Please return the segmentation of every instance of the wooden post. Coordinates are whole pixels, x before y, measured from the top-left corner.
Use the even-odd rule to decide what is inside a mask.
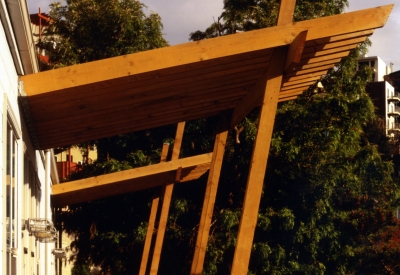
[[[286,48],[276,48],[273,53],[268,70],[265,76],[266,80],[266,86],[261,109],[260,117],[253,153],[245,195],[243,208],[239,228],[238,236],[231,273],[233,275],[240,275],[247,274],[251,251],[257,219],[267,161],[272,135],[278,100],[287,50]]]
[[[240,275],[247,274],[251,251],[257,219],[269,151],[273,130],[280,90],[288,52],[286,47],[274,48],[265,78],[266,85],[261,107],[260,117],[253,152],[247,184],[237,240],[235,250],[231,274],[234,275]],[[283,25],[292,23],[296,0],[281,0],[278,18],[277,25]],[[307,33],[300,38],[295,40],[295,45],[289,48],[299,49],[293,57],[293,61],[302,49]]]
[[[153,198],[151,208],[146,236],[142,258],[140,268],[139,275],[145,275],[147,267],[148,262],[148,258],[152,241],[153,234],[156,217],[159,203],[159,195],[158,195]],[[169,147],[169,143],[164,143],[162,149],[160,162],[166,162]]]
[[[215,140],[212,159],[207,183],[201,216],[193,259],[190,274],[194,275],[198,275],[202,274],[209,233],[217,191],[223,159],[228,131],[226,130],[225,131],[218,133]],[[226,129],[229,124],[230,120],[228,118],[231,116],[224,114],[220,116],[219,127],[219,132],[222,128]]]
[[[173,182],[166,185],[164,190],[162,207],[161,209],[161,213],[156,239],[150,271],[150,274],[157,274],[158,272],[159,263],[161,254],[162,248],[166,227],[168,216],[169,210],[174,184]],[[182,142],[182,139],[184,130],[185,122],[179,122],[177,128],[176,134],[171,160],[178,159]],[[178,173],[181,171],[178,169]]]
[[[281,0],[280,6],[279,8],[279,12],[278,16],[277,25],[280,25],[289,24],[293,22],[293,17],[296,1],[297,0]]]

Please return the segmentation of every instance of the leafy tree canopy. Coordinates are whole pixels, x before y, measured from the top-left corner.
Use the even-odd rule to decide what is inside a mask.
[[[51,53],[51,61],[57,67],[67,66],[111,57],[163,47],[168,45],[167,41],[162,37],[162,25],[160,16],[155,13],[151,13],[147,16],[144,11],[145,5],[136,0],[67,0],[65,5],[59,2],[56,2],[50,5],[50,16],[53,21],[48,30],[47,37],[41,46],[47,48]]]
[[[246,31],[268,27],[276,25],[280,2],[280,0],[224,0],[224,11],[213,24],[204,31],[197,30],[189,35],[189,39],[195,41],[229,34],[233,34],[237,32]],[[294,21],[300,21],[327,16],[342,13],[348,4],[348,0],[297,0],[294,15]]]

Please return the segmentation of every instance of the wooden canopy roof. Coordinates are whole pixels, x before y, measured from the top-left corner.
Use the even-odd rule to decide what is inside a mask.
[[[285,24],[274,27],[201,41],[189,43],[86,63],[24,76],[21,77],[26,95],[24,99],[29,118],[28,122],[37,149],[48,149],[169,124],[212,116],[231,108],[233,113],[231,126],[240,121],[251,109],[260,104],[265,85],[261,77],[268,69],[273,49],[280,47],[289,47],[280,94],[279,101],[291,100],[316,81],[368,36],[372,34],[374,29],[382,27],[387,20],[393,5],[294,23]]]
[[[293,99],[315,82],[376,29],[382,27],[387,20],[393,5],[295,23],[291,23],[296,0],[281,0],[277,26],[270,28],[107,59],[21,77],[26,94],[23,101],[29,119],[28,123],[38,149],[46,149],[159,126],[178,123],[171,160],[166,162],[168,147],[164,144],[159,164],[153,165],[52,186],[53,205],[58,206],[86,201],[163,185],[162,196],[153,198],[139,275],[146,273],[159,199],[163,198],[149,274],[157,274],[174,183],[195,180],[209,170],[191,271],[193,275],[202,273],[213,211],[229,126],[233,127],[257,105],[261,105],[260,115],[244,198],[231,274],[247,274],[251,250],[276,112],[278,102]],[[213,153],[180,159],[179,155],[185,121],[212,116],[220,114],[219,132],[216,136]]]

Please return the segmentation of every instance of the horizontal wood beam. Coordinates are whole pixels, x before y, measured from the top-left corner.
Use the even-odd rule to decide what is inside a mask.
[[[379,28],[384,25],[394,5],[389,5],[380,7],[304,21],[293,24],[285,24],[274,27],[205,40],[127,55],[81,64],[20,77],[24,84],[25,93],[29,96],[41,94],[50,92],[119,78],[122,81],[129,81],[139,74],[197,62],[276,47],[288,45],[295,39],[300,32],[308,30],[307,40],[311,40],[364,30]]]
[[[151,165],[113,173],[65,183],[52,186],[52,200],[54,206],[62,206],[89,201],[114,195],[138,191],[163,185],[167,182],[173,182],[175,179],[175,171],[182,166],[180,181],[184,182],[196,179],[209,170],[212,153],[205,154]]]

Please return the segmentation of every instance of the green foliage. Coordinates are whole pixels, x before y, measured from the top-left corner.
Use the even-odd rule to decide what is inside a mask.
[[[71,274],[74,275],[90,275],[90,269],[89,265],[85,264],[82,264],[76,263],[71,270]]]
[[[48,36],[45,41],[42,41],[42,47],[46,47],[51,53],[50,58],[55,67],[59,67],[87,62],[166,46],[167,43],[162,36],[162,25],[160,16],[152,12],[148,17],[143,10],[146,7],[140,1],[134,0],[113,0],[109,1],[97,0],[67,0],[65,5],[59,2],[52,3],[51,6],[50,16],[54,21],[48,30]]]
[[[189,35],[189,39],[193,41],[201,40],[240,32],[269,27],[276,25],[278,15],[280,0],[224,0],[224,10],[218,18],[217,22],[215,22],[204,31],[197,30]],[[348,4],[348,0],[297,0],[294,15],[294,21],[300,21],[327,16],[342,13]]]

